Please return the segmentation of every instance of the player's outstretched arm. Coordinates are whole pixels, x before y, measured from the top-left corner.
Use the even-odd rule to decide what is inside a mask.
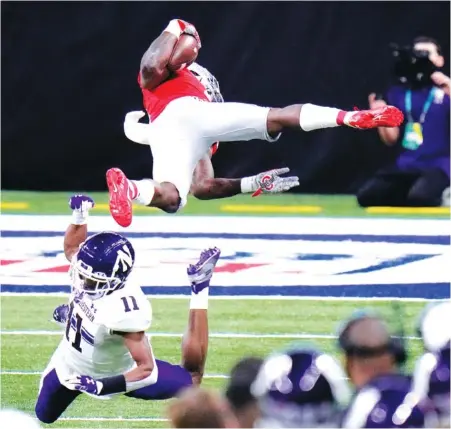
[[[200,41],[196,30],[193,25],[179,19],[170,20],[170,22],[166,28],[158,38],[154,40],[148,49],[144,54],[141,61],[140,72],[140,83],[142,87],[151,90],[158,86],[170,76],[170,72],[167,67],[174,48],[178,40],[182,34],[189,34],[194,36]]]
[[[281,177],[281,175],[289,172],[289,168],[282,168],[260,173],[254,176],[230,179],[224,178],[215,178],[212,163],[209,155],[205,155],[197,165],[193,175],[193,179],[190,191],[192,195],[199,199],[206,200],[230,197],[242,193],[251,193],[255,196],[261,193],[275,193],[284,192],[296,186],[299,186],[299,178],[295,176],[289,177]]]
[[[80,244],[86,240],[87,236],[87,220],[90,209],[94,207],[94,203],[93,199],[87,196],[79,194],[71,197],[69,201],[69,206],[73,211],[71,224],[67,228],[64,238],[64,250],[66,258],[71,261],[74,254],[78,251]]]

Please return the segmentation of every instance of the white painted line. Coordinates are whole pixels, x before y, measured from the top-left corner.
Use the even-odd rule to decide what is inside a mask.
[[[132,232],[143,233],[147,232],[160,233],[201,233],[205,234],[214,233],[222,234],[225,232],[239,234],[263,234],[267,233],[292,235],[294,230],[298,234],[362,234],[362,230],[367,235],[414,235],[421,236],[428,235],[449,236],[449,219],[361,218],[296,217],[250,216],[220,216],[220,223],[217,216],[181,216],[177,217],[159,216],[152,216],[151,222],[147,216],[136,216],[131,226],[127,228],[122,228],[118,226],[111,216],[92,216],[89,221],[89,229],[93,232],[108,230],[126,234]],[[2,214],[2,231],[21,231],[25,230],[40,231],[65,231],[70,219],[69,215],[45,215],[39,216]]]
[[[316,334],[302,333],[298,334],[292,333],[271,334],[255,333],[209,333],[209,338],[222,338],[229,339],[233,338],[246,339],[260,338],[273,339],[337,339],[337,335],[323,334]],[[34,330],[13,330],[9,331],[1,330],[0,335],[25,336],[59,336],[63,335],[64,331]],[[158,333],[149,333],[148,337],[152,338],[152,337],[181,338],[184,334],[174,333],[156,332]],[[405,339],[414,340],[420,340],[420,337],[412,336],[406,336]]]
[[[210,296],[209,300],[263,300],[268,301],[266,300],[308,301],[339,301],[343,302],[350,301],[375,301],[388,302],[396,300],[402,302],[418,302],[441,301],[449,300],[448,298],[440,299],[416,298],[404,298],[382,297],[339,297],[307,296],[283,296],[279,295],[271,296],[272,295],[264,296],[257,295],[245,296],[234,296]],[[61,292],[41,293],[30,293],[8,292],[0,292],[0,297],[20,297],[22,298],[27,296],[34,297],[55,297],[64,298],[69,297],[69,294]],[[181,299],[186,300],[190,299],[190,295],[145,295],[150,299],[170,299]]]
[[[88,421],[111,422],[166,422],[170,420],[163,418],[152,417],[146,418],[127,418],[119,417],[115,418],[103,417],[63,417],[58,419],[58,421]]]
[[[0,370],[0,375],[13,375],[32,376],[40,376],[43,372],[45,370],[39,371],[16,371],[2,370],[1,372]],[[222,374],[208,374],[204,375],[205,380],[206,379],[228,379],[229,377],[228,375]]]

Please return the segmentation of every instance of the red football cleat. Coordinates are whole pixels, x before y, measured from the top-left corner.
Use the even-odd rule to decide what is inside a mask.
[[[395,127],[401,125],[404,119],[403,113],[396,107],[387,105],[376,109],[351,112],[352,114],[348,116],[350,117],[345,119],[344,123],[351,127],[361,129],[368,129],[380,127]]]
[[[128,180],[124,173],[119,168],[112,168],[107,171],[106,176],[107,184],[109,191],[109,206],[111,215],[118,224],[123,227],[128,227],[132,221],[132,200],[130,196],[131,192]]]

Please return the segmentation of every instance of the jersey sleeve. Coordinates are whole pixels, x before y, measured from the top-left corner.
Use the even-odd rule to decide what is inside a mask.
[[[152,318],[152,308],[150,303],[140,289],[138,293],[124,293],[117,297],[112,304],[104,314],[103,321],[104,326],[112,331],[127,332],[131,333],[145,331],[151,326]]]

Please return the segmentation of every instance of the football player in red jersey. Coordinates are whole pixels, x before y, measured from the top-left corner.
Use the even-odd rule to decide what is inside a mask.
[[[276,142],[285,128],[293,128],[305,131],[340,126],[346,126],[362,129],[399,126],[403,120],[403,115],[396,107],[388,106],[371,110],[347,112],[339,109],[308,104],[298,104],[280,108],[270,108],[249,104],[224,102],[217,81],[210,72],[196,63],[184,65],[176,72],[171,72],[167,66],[177,41],[183,33],[195,36],[201,48],[199,35],[193,25],[177,18],[171,21],[159,37],[154,40],[142,58],[138,81],[143,93],[144,106],[149,117],[149,125],[138,123],[139,117],[145,113],[132,112],[127,115],[124,127],[127,137],[134,141],[150,145],[153,158],[153,179],[129,180],[120,169],[114,168],[107,171],[107,180],[110,196],[110,212],[118,224],[125,227],[130,225],[132,218],[132,200],[143,205],[157,207],[169,213],[173,213],[186,204],[186,198],[189,192],[202,199],[213,199],[233,196],[240,193],[283,192],[299,184],[297,177],[279,177],[289,169],[272,170],[255,176],[238,179],[215,178],[210,158],[215,149],[216,142],[239,141],[258,139]]]

